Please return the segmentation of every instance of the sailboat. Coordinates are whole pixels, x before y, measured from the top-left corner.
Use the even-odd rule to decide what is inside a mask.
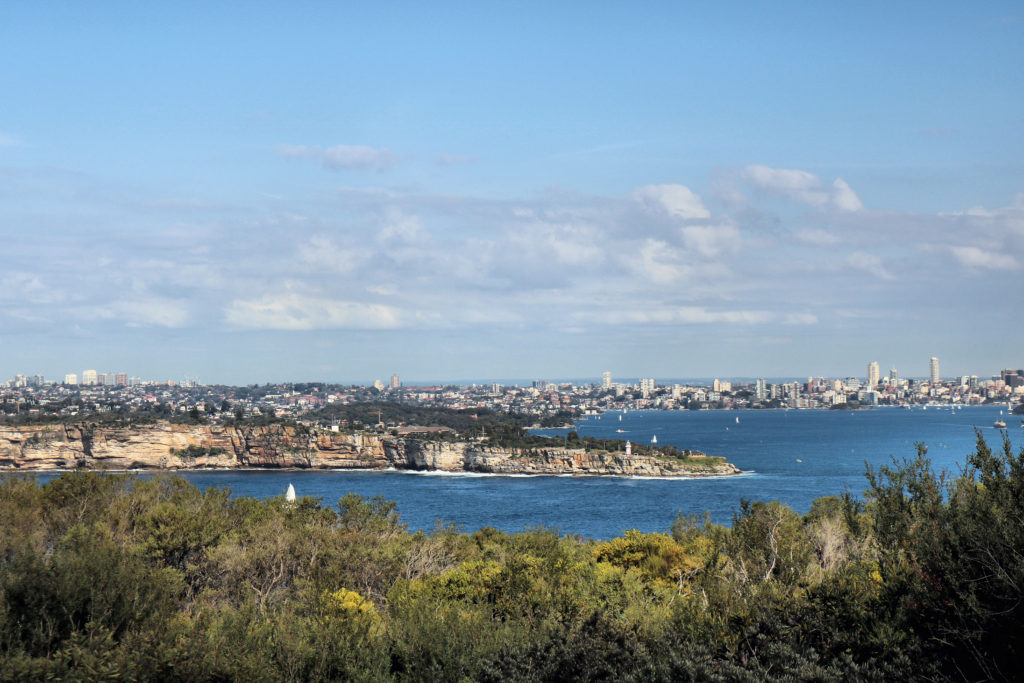
[[[651,443],[653,444],[657,444],[657,438],[655,434],[652,438]]]
[[[287,502],[294,502],[296,499],[296,493],[293,486],[290,482],[287,490],[285,496]]]
[[[619,421],[622,421],[622,415],[619,415],[618,418]]]
[[[740,420],[739,421],[739,417],[736,417],[735,419],[735,423],[738,424],[739,424]]]

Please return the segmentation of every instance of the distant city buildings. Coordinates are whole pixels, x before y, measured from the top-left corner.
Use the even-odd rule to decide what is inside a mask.
[[[644,398],[649,398],[655,392],[655,380],[652,378],[640,380],[640,386],[641,396]]]
[[[1000,374],[1000,379],[1006,386],[1013,387],[1019,387],[1024,386],[1024,370],[1017,370],[1003,369]]]
[[[162,417],[199,412],[210,422],[235,419],[239,412],[244,416],[272,415],[281,418],[316,421],[309,413],[324,405],[387,400],[413,405],[462,409],[487,409],[542,417],[596,415],[607,410],[691,410],[777,408],[808,409],[855,408],[859,406],[974,405],[997,403],[1009,406],[1024,401],[1024,370],[1005,369],[989,376],[965,375],[943,382],[935,358],[930,361],[927,374],[919,379],[900,379],[895,369],[878,383],[878,362],[868,364],[868,384],[855,377],[837,378],[812,377],[799,381],[772,382],[763,378],[736,383],[715,379],[708,385],[677,383],[659,387],[653,377],[613,384],[609,371],[592,383],[536,381],[523,386],[486,383],[463,386],[403,386],[397,374],[391,376],[391,386],[377,379],[372,387],[308,383],[240,387],[205,386],[196,381],[146,381],[123,372],[102,374],[90,369],[80,376],[70,373],[63,376],[63,382],[45,382],[43,375],[16,374],[12,380],[0,381],[0,410],[10,415],[49,415],[64,416],[109,412],[150,414]]]

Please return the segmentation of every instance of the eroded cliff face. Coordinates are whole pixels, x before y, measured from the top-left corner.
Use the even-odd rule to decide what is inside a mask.
[[[514,450],[489,448],[472,442],[447,442],[336,433],[282,425],[249,427],[194,426],[162,423],[121,428],[101,427],[93,425],[0,426],[0,469],[48,470],[81,468],[100,469],[180,469],[258,467],[263,468],[380,469],[433,470],[515,474],[586,474],[656,476],[705,476],[740,473],[733,465],[709,459],[703,466],[699,457],[689,464],[643,456],[555,448],[525,453]]]

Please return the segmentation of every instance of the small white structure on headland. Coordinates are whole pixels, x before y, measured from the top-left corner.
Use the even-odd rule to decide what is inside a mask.
[[[296,493],[293,486],[290,482],[287,490],[285,496],[287,502],[294,502],[296,499]]]
[[[625,455],[630,457],[631,453],[631,443],[628,439],[626,442],[625,451]]]

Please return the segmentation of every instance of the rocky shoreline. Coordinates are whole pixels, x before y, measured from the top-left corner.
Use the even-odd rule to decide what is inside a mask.
[[[502,474],[520,474],[679,477],[725,476],[742,473],[732,464],[694,452],[686,460],[558,447],[526,450],[496,448],[469,441],[441,441],[361,433],[348,434],[297,426],[226,426],[182,425],[165,422],[127,427],[112,427],[89,424],[0,426],[0,471],[92,469],[99,470],[281,469],[351,469],[468,472]]]

